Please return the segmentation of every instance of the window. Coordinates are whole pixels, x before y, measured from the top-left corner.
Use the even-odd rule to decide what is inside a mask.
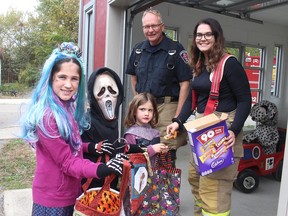
[[[264,71],[264,64],[263,57],[264,49],[260,47],[258,47],[246,46],[240,43],[235,42],[231,42],[226,44],[226,51],[230,54],[234,55],[242,65],[244,68],[248,78],[251,90],[252,100],[252,105],[258,102],[261,97],[262,89],[262,82]]]
[[[277,44],[274,48],[273,66],[272,71],[271,91],[271,95],[274,96],[279,97],[280,75],[281,65],[282,51],[282,47],[278,45],[277,47]]]
[[[262,48],[245,46],[245,52],[244,63],[243,65],[245,70],[248,77],[249,82],[251,90],[252,100],[252,104],[254,104],[258,102],[261,97],[262,89],[262,85],[261,80],[263,79],[264,71],[263,50]]]
[[[179,40],[178,39],[178,32],[176,28],[169,27],[165,27],[165,32],[166,36],[175,41]]]
[[[227,47],[225,48],[227,53],[233,55],[237,58],[237,60],[241,62],[241,56],[240,54],[241,50],[240,52],[241,48],[239,47]]]
[[[82,50],[84,63],[85,77],[87,83],[88,79],[93,70],[93,63],[94,65],[93,59],[94,45],[93,47],[94,42],[93,37],[94,39],[94,24],[93,19],[94,21],[94,14],[93,5],[92,3],[86,5],[84,11],[84,28],[81,34],[84,39],[84,44],[82,44]]]
[[[226,43],[226,51],[230,54],[234,55],[242,65],[243,66],[248,78],[250,86],[251,92],[252,106],[256,103],[261,99],[262,87],[262,83],[264,71],[264,64],[263,57],[264,49],[260,47],[245,46],[244,44],[238,43],[236,42]],[[251,130],[255,129],[256,125],[256,122],[252,120],[250,116],[249,116],[246,121],[244,125],[244,131],[247,130]]]

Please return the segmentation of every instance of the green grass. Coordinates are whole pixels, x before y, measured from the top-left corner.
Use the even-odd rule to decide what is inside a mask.
[[[12,140],[8,140],[0,152],[0,186],[5,190],[31,188],[34,173],[35,165],[35,152],[31,150],[28,144],[23,141],[19,139],[14,139]]]

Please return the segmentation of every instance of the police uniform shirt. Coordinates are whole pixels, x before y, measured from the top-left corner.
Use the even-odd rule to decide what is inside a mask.
[[[126,70],[126,74],[136,75],[137,79],[136,88],[136,92],[140,93],[144,92],[148,92],[153,94],[156,98],[161,97],[167,96],[178,97],[180,89],[179,82],[188,81],[192,78],[192,73],[190,68],[188,64],[188,57],[187,52],[181,44],[172,40],[168,38],[163,34],[163,39],[160,44],[153,47],[150,45],[148,40],[145,41],[138,44],[134,47],[129,59],[128,65]],[[173,65],[169,65],[170,69],[169,70],[167,64],[169,60],[168,52],[177,50],[176,51],[173,61]],[[136,49],[141,50],[139,62],[135,63],[137,59]],[[170,68],[174,67],[174,69]]]

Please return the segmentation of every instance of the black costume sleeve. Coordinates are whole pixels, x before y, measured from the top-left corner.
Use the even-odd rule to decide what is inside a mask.
[[[192,107],[192,85],[190,84],[189,94],[188,95],[183,105],[180,113],[177,117],[177,119],[178,119],[183,123],[185,123],[188,118],[190,117],[193,112]],[[182,126],[180,125],[179,125],[180,127]]]

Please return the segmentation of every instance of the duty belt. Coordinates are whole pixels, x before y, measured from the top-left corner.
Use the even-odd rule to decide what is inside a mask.
[[[177,102],[179,98],[178,97],[164,96],[166,97],[162,97],[156,98],[157,105],[158,104],[166,103],[173,102]]]

